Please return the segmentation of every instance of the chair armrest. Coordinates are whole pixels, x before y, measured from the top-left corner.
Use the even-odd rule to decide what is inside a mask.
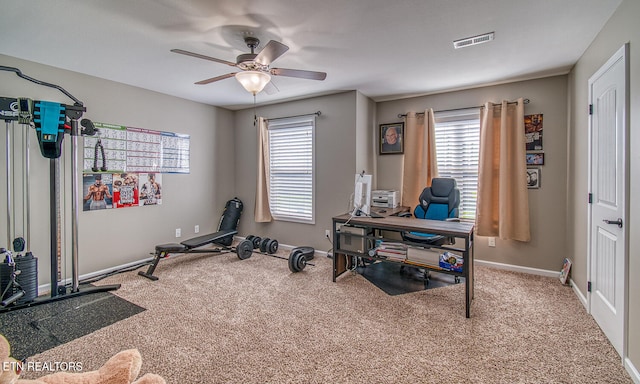
[[[456,222],[460,222],[461,221],[460,218],[448,218],[444,221]]]

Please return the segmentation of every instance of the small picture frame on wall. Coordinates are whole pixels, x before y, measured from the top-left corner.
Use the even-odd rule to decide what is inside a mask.
[[[385,124],[380,124],[379,139],[379,151],[380,155],[391,154],[404,154],[404,122],[399,123]]]
[[[527,187],[530,189],[535,189],[540,188],[540,169],[541,168],[538,167],[534,168],[527,168],[526,173]]]
[[[526,165],[544,165],[544,153],[540,152],[535,152],[537,153],[526,153]]]

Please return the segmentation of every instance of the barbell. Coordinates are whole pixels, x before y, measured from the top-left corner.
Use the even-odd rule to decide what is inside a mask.
[[[236,252],[237,256],[240,260],[244,260],[250,258],[256,248],[256,243],[262,252],[258,252],[258,253],[288,261],[290,271],[294,273],[301,272],[307,265],[316,266],[313,264],[308,262],[308,256],[309,254],[313,255],[314,250],[310,247],[299,247],[292,249],[292,250],[288,258],[273,254],[277,251],[278,245],[277,239],[272,240],[268,238],[256,240],[257,236],[249,235],[246,239],[241,241],[236,247]]]

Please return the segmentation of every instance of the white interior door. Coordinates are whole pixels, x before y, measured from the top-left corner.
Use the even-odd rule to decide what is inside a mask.
[[[626,253],[626,219],[625,215],[626,183],[626,151],[625,147],[626,133],[625,109],[626,105],[626,70],[625,47],[623,47],[597,72],[589,79],[590,102],[592,107],[590,130],[590,190],[591,194],[590,215],[590,266],[589,270],[591,291],[590,296],[590,312],[621,356],[624,352],[626,290],[625,285]]]

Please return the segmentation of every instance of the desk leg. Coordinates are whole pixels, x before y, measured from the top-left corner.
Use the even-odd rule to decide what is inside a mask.
[[[336,252],[340,247],[341,240],[337,230],[337,226],[335,220],[333,223],[333,237],[334,241],[333,262],[333,282],[336,282],[336,278],[342,274],[347,271],[347,256],[344,254]]]
[[[347,255],[339,253],[334,253],[333,258],[333,282],[336,282],[336,278],[342,274],[347,271]]]
[[[464,254],[465,282],[465,291],[466,317],[469,318],[470,316],[470,310],[473,298],[474,298],[474,265],[473,246],[473,242],[472,238],[466,238],[465,241],[465,250]]]

